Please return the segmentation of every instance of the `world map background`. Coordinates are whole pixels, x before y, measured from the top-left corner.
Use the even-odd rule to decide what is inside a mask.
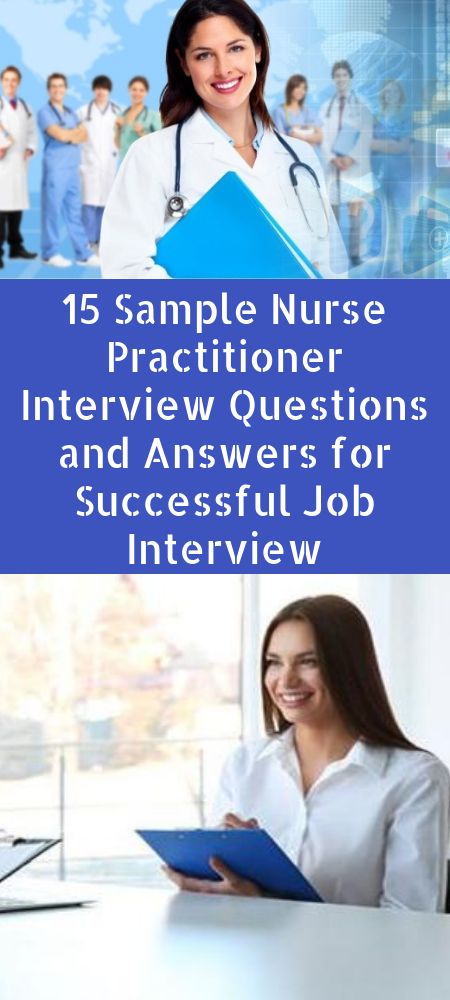
[[[114,80],[114,99],[123,106],[127,103],[127,83],[134,74],[145,74],[151,81],[150,105],[156,107],[165,81],[164,55],[167,35],[178,5],[166,0],[126,0],[122,4],[103,0],[0,0],[0,65],[16,64],[23,73],[22,95],[36,111],[46,102],[45,79],[50,72],[63,72],[68,76],[70,85],[66,103],[75,108],[89,99],[92,77],[104,72]],[[331,93],[330,68],[335,59],[350,58],[365,99],[376,109],[380,80],[392,75],[407,82],[411,100],[415,101],[413,80],[418,80],[415,29],[411,14],[416,4],[389,2],[385,0],[265,0],[253,4],[268,30],[271,46],[271,63],[266,92],[267,102],[271,108],[282,99],[286,79],[294,72],[303,72],[310,80],[310,99],[313,106],[320,104]],[[30,188],[37,191],[40,177],[40,157],[39,153],[30,166]]]

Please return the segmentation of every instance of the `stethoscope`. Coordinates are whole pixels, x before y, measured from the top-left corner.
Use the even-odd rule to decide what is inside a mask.
[[[67,127],[67,123],[63,115],[73,114],[70,109],[63,105],[62,108],[63,116],[59,111],[49,100],[48,104],[53,114],[59,122],[62,127]]]
[[[23,99],[19,97],[20,98],[16,98],[17,104],[22,106],[26,113],[28,119],[32,117],[32,113],[30,109],[26,103]],[[5,100],[0,96],[0,111],[4,110],[7,105]],[[7,103],[10,104],[9,100]]]
[[[92,114],[94,105],[103,117],[110,109],[114,115],[118,115],[120,111],[119,106],[113,102],[108,102],[103,110],[98,107],[95,100],[91,100],[88,106],[87,115],[85,121],[90,122],[92,121]]]
[[[58,109],[49,101],[48,105],[52,113],[62,127],[68,127],[68,123],[64,116],[68,114],[73,114],[69,108],[62,106],[63,110],[63,115],[61,115]],[[45,135],[44,144],[45,151],[51,142],[51,138],[46,131]]]
[[[329,220],[326,206],[316,172],[310,165],[300,159],[294,149],[275,129],[274,134],[280,143],[288,153],[292,160],[289,170],[290,181],[299,203],[307,228],[319,239],[327,239],[329,234]],[[174,192],[167,201],[166,212],[167,216],[172,219],[180,219],[191,209],[190,201],[181,192],[181,133],[184,121],[177,124],[175,143],[175,163]],[[317,232],[313,229],[305,209],[299,188],[298,175],[299,169],[306,171],[311,178],[318,198],[325,225],[323,232]]]
[[[349,90],[348,94],[344,94],[345,99],[348,109],[353,103],[356,111],[356,106],[359,106],[361,102],[353,90]],[[332,97],[329,102],[325,115],[326,118],[330,118],[332,110],[334,105],[339,99],[341,95],[336,93]]]

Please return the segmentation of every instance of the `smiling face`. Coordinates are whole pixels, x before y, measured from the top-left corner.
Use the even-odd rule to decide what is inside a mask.
[[[59,104],[63,104],[67,89],[66,85],[63,79],[59,77],[54,77],[49,83],[48,88],[49,98],[52,103]]]
[[[292,90],[291,95],[291,100],[294,102],[301,102],[305,98],[307,89],[306,85],[303,81],[295,86]]]
[[[233,111],[248,102],[249,96],[256,82],[257,72],[256,64],[260,61],[261,52],[250,36],[244,34],[237,24],[230,18],[223,16],[213,16],[198,22],[191,36],[184,57],[181,61],[184,72],[191,78],[193,86],[206,111],[213,116],[215,111],[226,112]]]
[[[265,660],[266,670],[264,678],[265,687],[273,704],[289,724],[307,723],[313,725],[321,725],[330,724],[338,718],[338,714],[322,675],[314,630],[308,622],[291,619],[277,626],[273,632],[267,647]]]
[[[147,89],[143,83],[139,81],[136,81],[130,85],[129,90],[130,101],[132,106],[138,105],[144,103],[148,92]]]
[[[94,98],[96,102],[99,106],[106,106],[110,99],[110,92],[108,88],[102,87],[96,87],[94,90]]]
[[[351,88],[352,79],[347,69],[343,68],[337,68],[333,75],[333,79],[336,89],[338,95],[345,96]]]
[[[9,100],[14,99],[20,82],[20,79],[16,72],[12,70],[8,70],[3,73],[2,80],[2,87],[5,95]]]

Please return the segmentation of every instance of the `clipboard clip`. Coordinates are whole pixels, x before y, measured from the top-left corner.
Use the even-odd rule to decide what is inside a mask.
[[[0,847],[14,847],[18,845],[26,843],[25,839],[14,835],[9,833],[4,829],[0,829]]]

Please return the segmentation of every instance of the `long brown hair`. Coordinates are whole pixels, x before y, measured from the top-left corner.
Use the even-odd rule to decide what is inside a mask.
[[[270,622],[263,640],[261,658],[261,679],[265,725],[268,735],[284,732],[290,725],[272,702],[264,683],[267,667],[266,656],[273,633],[278,626],[289,621],[307,622],[312,626],[317,643],[321,672],[334,704],[350,731],[357,737],[371,744],[390,746],[411,750],[418,749],[402,732],[393,714],[382,679],[370,629],[364,616],[353,603],[334,594],[300,599],[286,606]]]
[[[285,101],[286,105],[289,105],[291,101],[293,91],[299,86],[303,84],[305,85],[305,92],[303,98],[297,102],[300,108],[303,107],[307,94],[308,88],[308,82],[306,77],[301,74],[293,74],[287,81],[285,91]]]
[[[264,88],[269,62],[269,43],[266,31],[260,19],[244,0],[187,0],[176,14],[169,34],[166,52],[166,64],[168,81],[161,95],[160,104],[160,111],[164,127],[175,124],[188,119],[201,104],[201,101],[193,86],[191,79],[184,72],[180,61],[184,56],[194,29],[199,22],[213,16],[226,16],[236,23],[243,34],[251,38],[255,46],[260,48],[261,52],[260,62],[256,65],[257,75],[256,81],[250,96],[250,105],[252,113],[260,118],[266,127],[271,127],[271,119],[264,101]]]

